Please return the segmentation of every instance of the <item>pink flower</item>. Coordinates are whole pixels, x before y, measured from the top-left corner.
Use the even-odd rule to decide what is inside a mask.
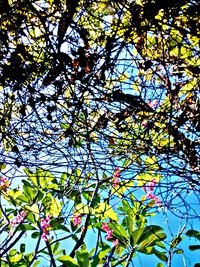
[[[117,239],[113,241],[113,246],[117,246],[119,244],[119,240]]]
[[[162,203],[160,199],[156,196],[154,198],[155,203],[160,206],[162,205]]]
[[[113,232],[106,223],[103,223],[102,226],[102,230],[105,230],[107,235],[106,238],[108,240],[113,238],[112,233],[113,235]]]
[[[146,198],[149,199],[154,200],[157,205],[161,205],[162,203],[158,197],[152,193],[154,190],[154,188],[156,184],[156,179],[154,178],[149,182],[142,188],[145,192],[146,194]]]
[[[147,104],[152,108],[155,109],[153,108],[157,108],[158,104],[159,103],[157,99],[155,99],[152,101],[148,100]]]
[[[119,186],[120,178],[119,180],[120,176],[120,169],[121,168],[117,167],[116,166],[115,171],[113,175],[113,178],[112,183],[114,187]]]
[[[51,216],[49,215],[47,215],[46,218],[42,218],[41,221],[42,235],[41,234],[42,239],[46,242],[48,241],[47,235],[49,234],[49,229],[48,229],[50,226],[50,222]]]
[[[27,215],[23,210],[20,212],[21,213],[17,215],[16,218],[11,221],[10,224],[11,227],[14,227],[18,225],[24,221],[24,219]]]
[[[44,241],[47,242],[48,241],[47,234],[48,233],[43,232],[42,236],[41,236]]]
[[[109,230],[105,232],[107,233],[106,239],[108,240],[113,238],[112,233],[113,235],[113,232],[110,228]]]
[[[149,190],[152,191],[153,191],[156,184],[156,181],[154,177],[148,184]]]
[[[146,198],[150,199],[154,199],[155,195],[149,192],[147,192],[146,197]]]
[[[80,225],[82,222],[81,215],[79,214],[73,214],[73,222],[74,226]]]
[[[145,192],[149,191],[153,191],[156,184],[156,181],[154,177],[152,180],[143,187],[143,189]]]
[[[105,223],[103,223],[102,226],[102,230],[109,231],[110,230],[109,226]]]
[[[141,125],[145,127],[149,124],[148,123],[145,119],[144,121],[142,121]]]
[[[152,200],[154,200],[157,205],[162,205],[162,203],[159,198],[155,195],[149,192],[146,194],[146,197]]]
[[[115,179],[113,179],[112,183],[114,187],[119,186],[119,179],[117,178]]]

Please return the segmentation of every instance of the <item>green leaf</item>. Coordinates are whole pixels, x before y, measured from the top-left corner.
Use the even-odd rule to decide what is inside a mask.
[[[25,252],[25,244],[23,243],[21,244],[20,245],[20,252],[23,253]]]
[[[197,263],[193,266],[196,267],[200,267],[200,263]]]
[[[156,242],[156,245],[160,247],[161,248],[166,249],[166,248],[163,242],[158,242],[160,241]]]
[[[4,170],[6,167],[6,165],[4,163],[0,162],[0,171]]]
[[[129,204],[126,200],[124,200],[123,198],[122,203],[124,209],[122,210],[127,211],[128,209],[132,209],[131,208]]]
[[[125,245],[127,243],[128,239],[128,235],[126,231],[122,225],[120,224],[110,224],[110,227],[113,231],[113,235],[114,235]]]
[[[27,197],[19,191],[15,189],[12,189],[8,191],[8,194],[13,200],[21,203],[22,202],[29,203],[29,201]],[[17,201],[18,200],[20,201]]]
[[[25,206],[26,210],[27,210],[32,214],[33,214],[34,217],[36,221],[38,221],[40,216],[40,212],[37,204],[33,204],[32,206]],[[29,214],[28,215],[29,217]]]
[[[142,249],[147,246],[152,246],[156,244],[158,240],[160,242],[162,240],[166,238],[166,234],[162,232],[164,230],[159,226],[155,225],[151,225],[151,226],[146,227],[139,240],[138,241],[138,245],[140,245],[140,249]]]
[[[31,187],[24,185],[23,188],[24,192],[28,198],[28,199],[33,200],[35,196],[35,193]]]
[[[43,170],[42,168],[38,168],[35,173],[32,173],[28,168],[24,168],[24,171],[26,174],[30,179],[35,186],[41,187],[45,189],[45,188],[49,188],[49,185],[51,185],[52,180],[55,180],[54,176],[47,170]]]
[[[23,179],[22,181],[24,185],[28,187],[32,187],[31,183],[27,182],[29,181]]]
[[[40,265],[41,261],[40,260],[36,260],[38,261],[35,261],[33,265],[32,266],[32,267],[36,267]]]
[[[40,232],[35,232],[30,236],[34,239],[35,239],[39,237],[40,236]]]
[[[60,180],[61,185],[64,185],[68,176],[67,177],[67,173],[63,172],[65,173],[62,173]]]
[[[9,252],[9,256],[15,256],[17,254],[17,250],[15,249],[11,249]]]
[[[134,226],[135,219],[135,215],[132,211],[131,209],[128,209],[126,213],[126,223],[129,235],[131,236],[133,231],[135,230],[135,224]]]
[[[161,252],[157,250],[154,248],[153,251],[154,254],[161,260],[165,262],[169,261],[168,260],[168,258],[165,254],[167,253],[165,252]]]
[[[183,240],[183,236],[182,238],[180,235],[176,237],[171,241],[170,246],[170,248],[174,248]]]
[[[150,246],[146,247],[145,247],[141,249],[139,249],[139,252],[149,255],[147,254],[153,254],[154,252],[154,247]]]
[[[26,224],[20,224],[17,229],[24,231],[32,230],[36,230],[36,228],[34,226]]]
[[[80,266],[81,267],[89,267],[89,254],[87,250],[85,249],[80,250],[82,251],[77,251],[76,254],[78,262]]]
[[[181,249],[176,249],[178,250],[174,250],[173,253],[178,254],[183,254],[183,250]]]
[[[199,241],[200,239],[200,232],[195,230],[188,230],[185,234],[190,237],[194,237],[198,239]]]
[[[57,259],[57,260],[63,262],[61,263],[67,264],[67,267],[80,267],[80,266],[72,257],[65,255],[61,256],[60,255]]]
[[[30,212],[29,211],[27,218],[26,216],[26,220],[30,221],[32,223],[36,223],[36,220],[34,215]]]
[[[91,266],[92,267],[97,267],[99,263],[103,263],[106,261],[104,260],[106,255],[110,252],[110,248],[109,246],[104,244],[103,249],[100,251],[98,253],[94,258],[92,263]]]
[[[163,267],[165,266],[161,263],[158,263],[156,267]]]
[[[189,248],[191,251],[197,250],[200,249],[200,245],[190,245]]]
[[[155,156],[149,156],[147,157],[146,157],[145,161],[145,165],[146,165],[150,168],[154,170],[155,170],[159,169],[159,165],[157,163],[157,157]]]
[[[59,242],[55,243],[55,244],[53,248],[53,253],[55,253],[58,249],[60,246],[60,242]]]
[[[144,231],[144,228],[139,228],[137,229],[132,232],[133,242],[133,243],[131,244],[133,248],[135,246],[142,235]]]
[[[128,159],[126,159],[123,163],[122,167],[125,168],[129,166],[132,162],[132,160]]]
[[[141,187],[148,182],[150,182],[151,181],[153,177],[152,174],[146,173],[145,173],[138,175],[136,178],[136,179],[138,183],[138,187]]]

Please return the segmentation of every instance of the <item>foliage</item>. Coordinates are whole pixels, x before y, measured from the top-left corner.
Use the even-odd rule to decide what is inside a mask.
[[[44,259],[49,266],[92,266],[129,266],[137,255],[155,255],[161,262],[157,266],[171,265],[175,254],[184,254],[180,246],[184,238],[195,238],[199,240],[199,231],[189,227],[189,221],[199,219],[198,211],[191,204],[191,195],[199,205],[199,142],[200,138],[199,101],[199,38],[197,5],[195,1],[170,1],[154,0],[117,1],[63,0],[29,1],[2,0],[0,4],[0,139],[0,169],[1,219],[0,224],[3,237],[0,254],[0,266],[42,266]],[[187,225],[169,238],[166,234],[164,227],[152,223],[153,216],[163,213],[167,216],[170,212],[181,218]],[[88,236],[95,240],[93,249],[89,249]],[[26,243],[26,236],[34,245],[30,252]],[[199,245],[193,244],[188,248],[193,251],[199,249]],[[66,242],[71,242],[70,252],[66,247]]]

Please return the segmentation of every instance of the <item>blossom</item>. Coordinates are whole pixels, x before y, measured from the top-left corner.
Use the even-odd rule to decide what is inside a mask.
[[[148,100],[147,104],[152,108],[155,109],[153,108],[157,108],[158,104],[159,103],[157,99],[155,99],[152,101]]]
[[[152,180],[143,187],[143,189],[147,194],[147,191],[151,191],[152,192],[153,191],[156,184],[156,181],[154,177]]]
[[[141,125],[145,127],[149,124],[148,123],[147,120],[143,120],[145,121],[142,121]]]
[[[5,193],[7,190],[7,189],[10,185],[9,180],[8,182],[8,178],[4,177],[0,177],[0,190],[3,190]]]
[[[109,226],[105,223],[103,223],[102,226],[102,230],[108,231],[109,230],[110,230]]]
[[[42,235],[41,234],[42,239],[46,242],[48,241],[47,235],[49,234],[49,230],[51,217],[50,215],[47,215],[46,218],[42,218],[41,221]]]
[[[106,240],[114,239],[113,238],[113,230],[111,230],[107,223],[102,223],[102,230],[106,231]],[[119,240],[117,239],[113,241],[113,246],[115,246],[119,244]]]
[[[146,197],[152,200],[154,200],[157,205],[161,205],[162,203],[160,199],[155,195],[149,192],[146,194]]]
[[[79,214],[73,214],[73,222],[74,226],[80,225],[82,222],[81,215]]]
[[[108,240],[113,238],[112,233],[113,235],[113,232],[106,223],[103,223],[102,226],[102,230],[105,230],[107,235],[106,236],[107,241]]]
[[[156,184],[156,181],[154,177],[148,184],[148,187],[149,191],[153,191]]]
[[[117,246],[119,244],[119,240],[117,239],[113,241],[113,246]]]
[[[154,190],[156,183],[156,179],[154,178],[144,186],[143,189],[144,190],[146,194],[146,198],[153,200],[154,200],[157,205],[161,205],[162,203],[158,197],[156,195],[152,193]]]
[[[117,167],[116,166],[115,171],[113,175],[113,178],[112,183],[114,187],[118,186],[119,184],[120,178],[119,180],[120,176],[120,169],[121,168]]]
[[[112,182],[114,187],[119,186],[119,178],[115,178],[115,180],[114,178]]]
[[[113,235],[113,231],[110,229],[106,231],[107,236],[106,237],[107,241],[108,240],[113,238],[112,233]]]
[[[23,210],[14,218],[16,219],[14,219],[10,222],[10,226],[13,227],[15,227],[24,221],[24,220],[27,215]]]

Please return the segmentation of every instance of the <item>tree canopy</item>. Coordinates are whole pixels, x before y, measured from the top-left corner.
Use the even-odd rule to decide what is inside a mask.
[[[195,220],[199,220],[198,212],[200,184],[198,176],[200,172],[199,147],[200,133],[199,76],[200,71],[199,48],[199,27],[198,6],[196,1],[175,1],[149,0],[121,1],[101,0],[97,1],[83,0],[16,1],[12,0],[1,0],[0,5],[0,129],[1,210],[2,217],[0,227],[4,237],[0,254],[0,266],[42,266],[41,255],[45,256],[48,266],[104,266],[129,266],[138,253],[153,254],[171,267],[174,253],[181,254],[182,250],[178,246],[184,236],[200,238],[199,229],[187,228]],[[182,219],[186,225],[169,241],[161,225],[152,225],[148,218],[161,213],[167,215],[171,213]],[[30,253],[25,247],[24,240],[25,233],[35,240],[35,246]],[[86,242],[88,234],[95,240],[93,250],[88,251]],[[71,251],[67,251],[62,247],[69,238],[74,241]],[[200,248],[194,245],[191,250]],[[157,266],[164,266],[160,262]]]

